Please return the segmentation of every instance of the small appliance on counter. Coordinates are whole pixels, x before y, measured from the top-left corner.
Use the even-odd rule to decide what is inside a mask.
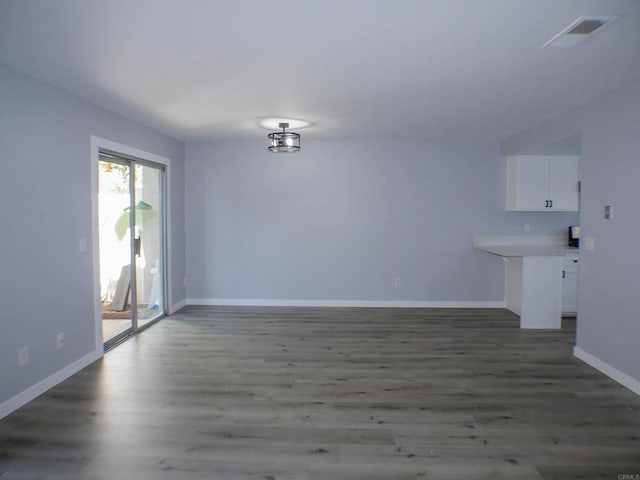
[[[571,247],[579,247],[580,233],[580,227],[578,226],[569,226],[568,229],[568,246]]]

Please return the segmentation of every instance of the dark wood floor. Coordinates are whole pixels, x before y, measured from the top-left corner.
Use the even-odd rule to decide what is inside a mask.
[[[179,479],[265,480],[542,479],[640,478],[640,398],[576,359],[570,353],[575,337],[575,321],[565,320],[562,331],[520,331],[517,316],[501,309],[348,309],[188,307],[111,351],[102,359],[0,422],[0,479],[54,479]]]

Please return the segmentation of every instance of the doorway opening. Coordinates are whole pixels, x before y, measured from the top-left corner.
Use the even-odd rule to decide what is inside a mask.
[[[97,170],[98,190],[98,229],[99,283],[101,331],[101,342],[107,350],[165,316],[167,309],[166,262],[165,258],[166,236],[165,204],[166,176],[165,165],[159,164],[100,147]]]

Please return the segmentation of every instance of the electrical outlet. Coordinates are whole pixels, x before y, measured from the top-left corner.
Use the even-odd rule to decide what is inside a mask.
[[[64,346],[64,334],[65,333],[61,332],[56,335],[56,348],[58,349],[62,349]]]
[[[608,205],[604,206],[604,219],[609,220],[613,218],[613,211],[612,206]]]
[[[595,242],[594,237],[585,237],[584,240],[584,249],[587,250],[594,250],[595,246]]]
[[[25,347],[20,348],[18,351],[18,366],[23,366],[29,363],[29,348],[25,346]]]
[[[398,277],[394,279],[394,287],[398,288],[401,287],[401,278]]]

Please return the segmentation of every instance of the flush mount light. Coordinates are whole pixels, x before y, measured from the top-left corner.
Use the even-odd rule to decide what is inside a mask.
[[[283,122],[278,124],[282,131],[283,132],[273,132],[268,135],[270,143],[268,149],[270,152],[285,153],[300,152],[300,134],[293,132],[287,132],[285,128],[289,128],[289,123]]]

